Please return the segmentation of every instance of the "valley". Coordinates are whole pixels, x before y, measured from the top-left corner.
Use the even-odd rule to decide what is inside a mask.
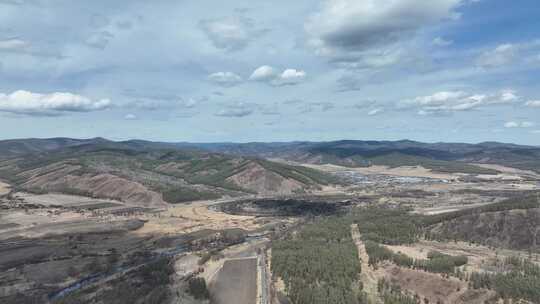
[[[540,0],[464,0],[138,1],[0,0],[0,253],[0,304],[540,304]]]
[[[538,172],[496,164],[468,163],[472,166],[487,169],[471,173],[470,167],[462,167],[463,172],[430,169],[423,164],[354,166],[332,163],[304,163],[277,157],[262,160],[259,156],[233,155],[146,143],[142,149],[139,145],[101,141],[73,146],[40,151],[12,152],[0,162],[1,183],[0,208],[0,301],[6,303],[125,303],[126,299],[138,303],[230,303],[234,297],[243,303],[271,304],[336,303],[498,303],[502,301],[538,303],[535,289],[539,283],[540,184]]]

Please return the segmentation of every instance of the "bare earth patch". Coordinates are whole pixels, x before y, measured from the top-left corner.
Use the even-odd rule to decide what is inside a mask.
[[[440,275],[411,269],[403,268],[393,265],[386,265],[384,268],[385,277],[394,283],[398,284],[402,288],[419,295],[421,299],[428,298],[430,303],[456,303],[481,304],[495,295],[493,291],[481,290],[471,291],[467,290],[467,283],[452,277],[448,278],[444,278]]]
[[[257,259],[255,258],[231,260],[226,261],[218,276],[216,281],[210,286],[213,302],[217,304],[228,304],[232,303],[243,304],[256,304],[257,278]]]
[[[521,176],[523,175],[527,176],[527,175],[536,177],[540,177],[540,175],[534,171],[517,169],[517,168],[508,167],[500,165],[492,164],[483,164],[475,163],[471,165],[473,165],[478,166],[484,168],[496,170],[501,172],[504,173]]]
[[[49,193],[51,194],[35,194],[23,192],[18,192],[13,195],[18,198],[24,199],[24,201],[33,204],[48,206],[62,206],[69,207],[82,205],[91,203],[100,202],[108,202],[118,204],[122,204],[122,202],[117,201],[113,200],[103,199],[96,199],[88,197],[83,196]]]
[[[278,195],[291,194],[304,188],[306,186],[296,180],[285,178],[273,172],[267,170],[259,164],[255,162],[251,162],[243,171],[228,178],[227,181],[232,182],[240,187],[251,190],[263,195],[270,195],[268,194]]]
[[[438,173],[422,167],[420,166],[406,166],[391,168],[392,167],[374,165],[369,167],[362,167],[352,168],[335,165],[326,164],[324,165],[309,165],[303,164],[304,166],[313,168],[328,172],[345,171],[355,171],[366,175],[373,174],[377,174],[397,176],[408,177],[420,177],[438,179],[454,180],[461,176],[460,174],[456,174]]]
[[[222,201],[199,201],[184,205],[177,205],[169,207],[166,211],[151,215],[142,216],[147,222],[144,227],[137,232],[144,234],[161,233],[187,233],[203,229],[211,229],[215,230],[233,228],[239,228],[247,230],[252,230],[260,227],[255,216],[243,216],[231,215],[209,209],[209,206]]]
[[[498,258],[513,256],[517,256],[524,253],[518,251],[503,249],[494,250],[482,245],[475,245],[464,242],[447,242],[425,241],[421,241],[412,245],[393,245],[395,246],[385,245],[385,246],[395,252],[400,252],[416,259],[427,259],[427,253],[431,251],[437,251],[454,256],[463,255],[468,257],[468,264],[462,269],[469,272],[480,271],[490,262]]]
[[[10,191],[10,186],[7,184],[0,181],[0,196],[8,194]]]
[[[0,240],[3,240],[15,237],[34,238],[38,238],[46,236],[70,234],[99,233],[108,233],[124,231],[129,231],[138,229],[144,225],[143,222],[136,220],[117,220],[113,221],[96,219],[83,219],[70,221],[66,220],[57,222],[43,223],[38,225],[34,224],[25,226],[19,226],[6,232],[0,232]]]
[[[110,174],[104,173],[95,175],[89,174],[77,175],[75,174],[81,167],[60,163],[57,163],[22,173],[19,175],[28,179],[23,186],[29,189],[35,188],[47,190],[53,192],[59,189],[69,189],[89,194],[95,197],[110,198],[114,198],[135,206],[148,207],[163,207],[167,206],[166,202],[162,200],[162,195],[154,191],[149,190],[146,186],[138,182]]]
[[[456,205],[445,205],[433,207],[425,208],[421,208],[414,210],[418,213],[428,215],[432,215],[458,211],[463,209],[472,208],[483,206],[488,204],[492,202],[487,202],[485,203],[476,203],[464,205],[454,204]]]

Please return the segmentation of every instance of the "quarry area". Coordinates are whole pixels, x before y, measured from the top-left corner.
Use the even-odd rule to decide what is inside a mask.
[[[501,291],[487,277],[511,271],[510,267],[538,267],[540,250],[537,245],[540,217],[540,206],[522,206],[523,202],[538,202],[540,176],[535,172],[500,166],[484,165],[498,174],[442,173],[416,166],[351,168],[335,165],[303,164],[310,168],[334,176],[340,181],[297,193],[272,193],[267,191],[171,204],[158,199],[149,204],[134,204],[124,199],[100,198],[55,192],[37,193],[14,187],[7,181],[0,183],[0,303],[126,303],[126,299],[138,303],[238,303],[242,304],[315,303],[312,297],[305,300],[302,288],[311,291],[312,285],[301,286],[291,283],[301,275],[286,265],[296,258],[287,248],[294,240],[298,255],[302,253],[304,241],[311,246],[319,241],[309,236],[310,225],[328,226],[330,231],[345,231],[338,244],[348,241],[353,249],[351,265],[360,270],[351,277],[353,303],[392,303],[389,299],[412,300],[405,303],[502,303]],[[372,220],[383,214],[381,221],[363,225],[365,214]],[[539,303],[527,295],[517,299],[525,303]],[[463,260],[446,268],[446,261],[457,257]],[[437,258],[441,258],[441,269],[430,269]],[[410,233],[411,225],[417,225],[421,231]],[[330,284],[329,290],[340,288],[322,280],[319,284]],[[486,274],[485,282],[475,278]]]

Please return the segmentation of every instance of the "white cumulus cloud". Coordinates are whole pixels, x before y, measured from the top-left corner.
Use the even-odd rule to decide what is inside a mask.
[[[368,113],[369,116],[374,116],[382,113],[383,111],[384,113],[384,108],[377,108],[370,110]]]
[[[540,107],[540,100],[530,100],[525,103],[526,106],[531,107]]]
[[[276,78],[277,76],[277,72],[273,67],[266,65],[262,65],[264,66],[261,66],[255,70],[253,72],[250,77],[250,80],[259,81],[270,81]]]
[[[499,68],[506,67],[525,66],[529,67],[532,65],[537,65],[539,57],[538,52],[540,49],[540,40],[536,39],[530,41],[518,43],[504,43],[484,51],[479,54],[476,60],[476,65],[485,68]]]
[[[218,85],[225,87],[230,87],[235,86],[241,83],[242,82],[242,78],[238,75],[232,72],[218,72],[208,75],[208,79]]]
[[[441,37],[436,37],[432,42],[432,44],[439,47],[443,47],[448,46],[453,44],[453,42],[452,40],[448,40]]]
[[[424,115],[446,113],[470,110],[485,106],[496,105],[512,104],[520,99],[513,90],[503,90],[499,92],[488,94],[473,94],[462,91],[443,91],[435,93],[431,95],[417,97],[413,99],[404,100],[398,103],[398,107],[417,107],[419,115]]]
[[[227,109],[223,109],[219,111],[215,114],[216,116],[229,117],[242,117],[250,115],[254,112],[253,111],[252,109],[233,108],[229,108]]]
[[[291,68],[286,68],[283,72],[279,73],[276,69],[268,65],[264,65],[254,70],[249,79],[255,81],[264,82],[276,86],[295,85],[303,82],[307,75],[305,71]]]
[[[279,76],[279,80],[280,84],[285,85],[291,85],[296,84],[301,82],[305,79],[306,75],[305,71],[301,70],[291,69],[287,69]]]
[[[527,128],[534,127],[535,125],[535,123],[527,121],[520,122],[512,121],[508,121],[510,122],[506,122],[504,125],[505,128]]]
[[[193,98],[188,98],[190,99],[181,99],[179,102],[179,106],[185,109],[190,109],[196,107],[199,102],[199,101]]]
[[[71,93],[59,92],[47,94],[41,94],[20,90],[9,94],[0,93],[0,111],[22,114],[37,115],[59,115],[66,112],[86,112],[102,110],[112,106],[109,99],[94,100],[87,97]]]
[[[228,17],[222,18],[201,20],[199,26],[204,32],[216,48],[228,51],[237,51],[246,48],[251,41],[257,39],[267,31],[267,30],[258,28],[252,19],[241,16],[236,17]]]
[[[508,64],[513,61],[517,54],[517,47],[512,44],[503,44],[496,47],[495,49],[486,51],[480,55],[477,61],[477,64],[482,67],[489,68],[499,67]]]
[[[29,47],[31,45],[26,41],[22,40],[18,38],[8,38],[10,39],[0,40],[0,51],[16,51],[23,50]]]
[[[254,111],[257,106],[256,104],[242,102],[239,102],[225,106],[225,108],[220,110],[216,113],[215,112],[215,116],[228,117],[238,118],[248,116],[254,113]]]
[[[520,124],[516,122],[512,121],[508,122],[507,121],[504,125],[505,128],[518,128]]]

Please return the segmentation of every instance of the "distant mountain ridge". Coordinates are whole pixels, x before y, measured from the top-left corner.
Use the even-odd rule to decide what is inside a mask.
[[[421,165],[429,169],[446,172],[483,173],[494,173],[493,170],[479,168],[468,163],[481,163],[502,165],[540,172],[540,147],[494,142],[484,142],[476,144],[460,143],[425,143],[409,140],[390,141],[358,140],[345,140],[325,142],[311,142],[307,141],[285,142],[219,143],[196,143],[180,142],[176,143],[156,142],[142,140],[112,141],[101,138],[86,139],[53,138],[49,139],[21,139],[0,141],[0,159],[10,158],[32,153],[47,153],[57,150],[99,146],[113,146],[117,149],[122,148],[127,150],[138,151],[157,150],[161,149],[203,151],[247,157],[272,158],[311,164],[332,164],[355,167],[372,165],[403,166]]]
[[[321,164],[333,164],[351,166],[385,165],[395,167],[420,165],[433,170],[448,172],[481,173],[493,173],[493,170],[484,169],[467,164],[470,163],[481,163],[502,165],[540,172],[540,147],[493,142],[485,142],[477,144],[457,143],[425,143],[408,140],[392,141],[376,141],[343,140],[330,142],[297,142],[273,144],[269,143],[221,144],[182,144],[182,146],[203,149],[210,151],[240,155],[247,155],[271,158],[279,158],[306,163]]]
[[[175,144],[162,143],[139,140],[118,141],[118,142],[99,137],[86,139],[77,139],[61,137],[49,138],[44,139],[38,138],[0,140],[0,159],[5,158],[15,157],[27,154],[48,152],[68,148],[102,145],[102,146],[109,145],[117,147],[122,147],[132,149],[145,149],[150,148],[154,149],[165,148],[175,148]]]

